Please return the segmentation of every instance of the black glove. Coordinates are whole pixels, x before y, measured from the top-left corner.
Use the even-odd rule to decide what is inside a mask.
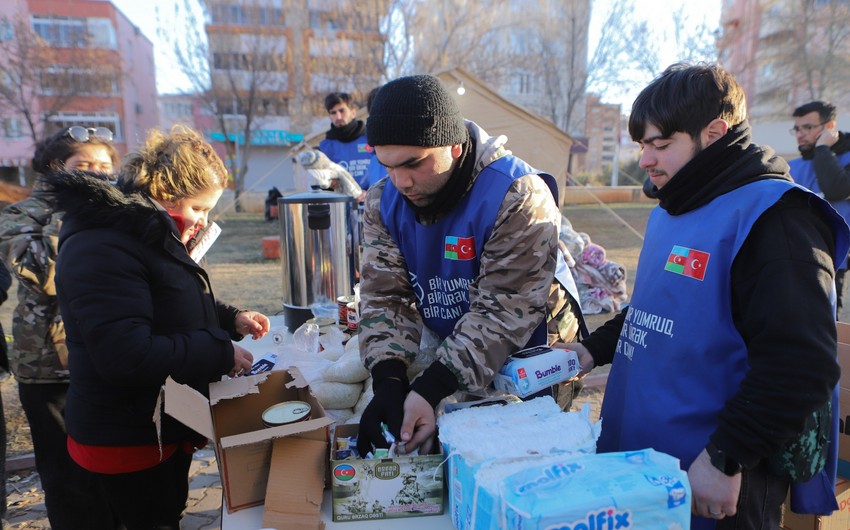
[[[434,361],[422,374],[413,381],[410,389],[418,393],[435,409],[441,400],[457,391],[459,387],[459,383],[456,376],[442,363],[438,361]]]
[[[389,448],[389,444],[385,439],[382,433],[380,423],[385,423],[392,434],[399,440],[404,413],[404,404],[409,388],[405,365],[402,361],[391,360],[378,363],[372,370],[374,396],[362,414],[360,422],[357,447],[358,452],[363,459],[368,452],[373,452],[373,447]]]

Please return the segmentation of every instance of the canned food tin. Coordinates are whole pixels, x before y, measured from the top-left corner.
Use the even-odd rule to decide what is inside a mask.
[[[304,323],[309,324],[316,324],[319,328],[320,332],[326,332],[329,327],[336,325],[336,323],[334,319],[330,317],[324,317],[322,318],[316,317],[309,319]]]
[[[339,324],[347,327],[348,323],[347,314],[347,308],[348,304],[354,302],[354,295],[347,295],[345,296],[340,296],[337,298],[338,310],[338,322]]]
[[[262,415],[262,420],[265,427],[274,427],[293,423],[306,420],[310,418],[311,408],[311,404],[301,401],[286,401],[274,405],[266,409]]]
[[[347,305],[347,321],[348,329],[352,331],[357,331],[359,326],[359,317],[357,305],[355,302],[352,302]]]

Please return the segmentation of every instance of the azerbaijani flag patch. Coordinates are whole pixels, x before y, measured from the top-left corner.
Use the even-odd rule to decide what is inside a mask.
[[[357,145],[358,153],[372,153],[374,149],[373,148],[372,146],[367,143],[362,143]]]
[[[672,249],[665,266],[665,270],[702,281],[705,277],[706,269],[710,254],[705,252],[676,245]]]
[[[463,238],[454,236],[445,236],[445,250],[444,255],[445,259],[454,260],[469,260],[474,259],[476,254],[475,249],[474,237]]]

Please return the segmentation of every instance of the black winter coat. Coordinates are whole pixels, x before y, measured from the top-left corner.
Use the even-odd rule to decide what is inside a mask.
[[[160,390],[168,375],[208,396],[208,384],[234,368],[232,339],[240,339],[233,326],[238,309],[215,302],[207,273],[190,258],[178,235],[177,227],[167,213],[142,194],[125,195],[112,185],[89,174],[77,172],[57,175],[49,181],[59,209],[65,211],[59,241],[56,280],[60,309],[65,325],[71,377],[65,413],[68,433],[78,443],[109,446],[158,444],[157,429],[153,419]],[[196,439],[200,436],[161,411],[163,444]]]

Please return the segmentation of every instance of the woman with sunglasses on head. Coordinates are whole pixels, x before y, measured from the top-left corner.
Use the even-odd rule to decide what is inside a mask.
[[[31,167],[38,173],[29,198],[6,207],[0,214],[0,256],[18,280],[17,303],[13,313],[12,332],[14,340],[9,355],[11,371],[17,380],[20,401],[29,423],[37,470],[40,476],[49,521],[53,530],[78,529],[114,529],[111,514],[103,508],[104,504],[92,491],[90,474],[73,462],[67,450],[67,435],[64,417],[66,397],[69,386],[68,356],[54,281],[54,268],[57,251],[57,239],[62,219],[44,185],[48,176],[67,170],[87,171],[104,180],[110,177],[119,160],[109,129],[74,126],[57,132],[36,145]]]
[[[250,335],[257,340],[269,330],[269,318],[257,312],[240,310],[215,300],[207,272],[190,257],[186,246],[208,222],[208,216],[228,183],[228,175],[222,161],[196,131],[178,125],[167,134],[152,130],[141,150],[126,157],[116,188],[84,173],[54,176],[49,182],[65,215],[60,237],[56,280],[60,306],[65,321],[72,376],[66,411],[69,451],[76,462],[93,473],[118,521],[128,529],[178,529],[188,496],[188,477],[193,449],[205,446],[207,439],[165,414],[158,397],[168,376],[208,396],[208,383],[251,370],[252,354],[231,341]]]

